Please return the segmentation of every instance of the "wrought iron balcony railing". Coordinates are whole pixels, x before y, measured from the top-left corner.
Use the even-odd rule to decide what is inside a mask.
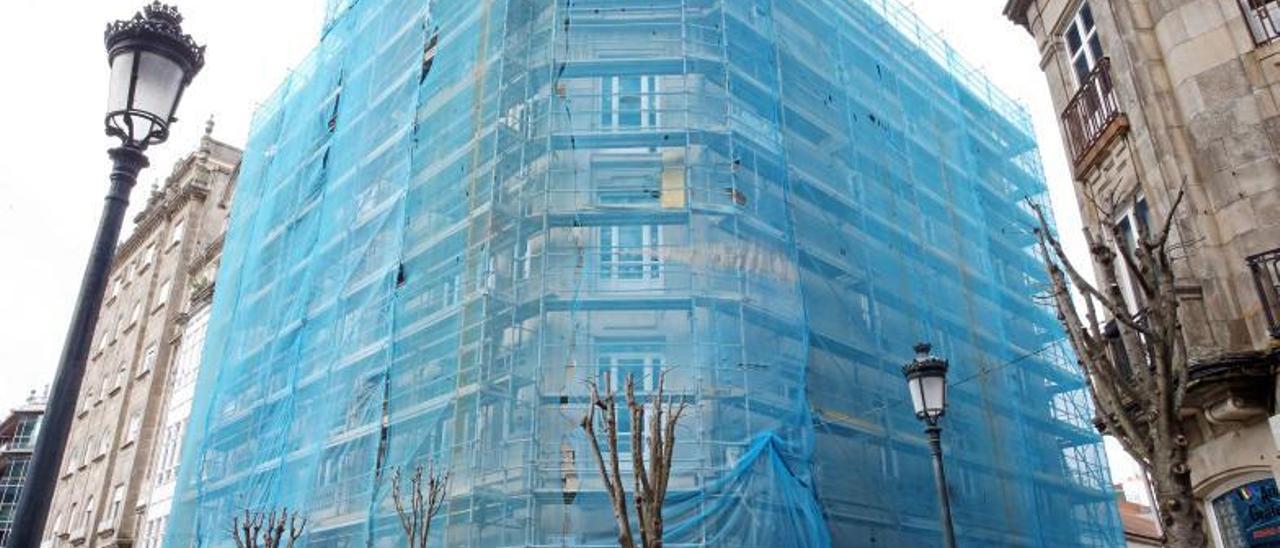
[[[1249,28],[1256,45],[1264,45],[1280,40],[1280,30],[1275,22],[1280,18],[1280,1],[1274,0],[1237,0],[1246,23]]]
[[[1280,248],[1251,256],[1246,259],[1248,265],[1252,273],[1263,312],[1267,322],[1271,337],[1280,339]]]
[[[1061,115],[1072,157],[1073,164],[1079,167],[1110,127],[1122,115],[1114,91],[1110,70],[1110,59],[1102,58],[1090,73]]]

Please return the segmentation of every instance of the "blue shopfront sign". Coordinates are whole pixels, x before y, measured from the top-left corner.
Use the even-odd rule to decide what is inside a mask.
[[[1239,486],[1213,499],[1212,506],[1224,548],[1280,547],[1280,492],[1274,479],[1267,478]]]

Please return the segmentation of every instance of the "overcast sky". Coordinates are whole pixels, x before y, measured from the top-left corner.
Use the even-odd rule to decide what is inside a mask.
[[[45,0],[7,0],[0,24],[0,66],[6,76],[0,94],[0,272],[0,412],[23,402],[28,392],[51,382],[106,189],[109,164],[104,151],[113,144],[102,132],[108,70],[101,36],[107,21],[131,16],[144,0],[97,0],[68,3]],[[170,141],[149,151],[152,166],[140,175],[130,219],[154,182],[164,177],[178,157],[194,149],[208,117],[216,116],[215,137],[242,147],[253,110],[317,42],[325,0],[172,0],[187,18],[183,27],[208,47],[206,67],[185,95]],[[1033,114],[1059,227],[1073,256],[1081,257],[1084,249],[1066,161],[1045,81],[1038,67],[1039,55],[1029,35],[1000,16],[1004,0],[916,0],[909,3],[924,20],[999,87],[1028,106]]]

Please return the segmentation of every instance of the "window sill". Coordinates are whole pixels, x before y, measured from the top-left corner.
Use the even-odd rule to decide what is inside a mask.
[[[121,391],[122,387],[123,386],[117,385],[113,387],[108,391],[108,395],[113,396],[119,392]]]
[[[130,332],[136,327],[137,323],[136,319],[135,321],[133,321],[127,326],[122,330],[122,334],[126,334]]]
[[[130,439],[121,444],[119,450],[122,451],[129,448],[133,446],[136,440]]]
[[[92,462],[98,462],[104,459],[105,455],[105,453],[99,453],[99,454],[95,456],[92,458]]]
[[[149,374],[151,370],[149,368],[138,373],[135,377],[136,380],[139,380],[143,378]]]
[[[84,407],[79,410],[77,414],[77,418],[82,419],[87,415],[89,411],[89,407]]]
[[[114,534],[116,528],[114,524],[110,525],[107,525],[99,528],[97,532],[97,537],[104,538]],[[110,520],[114,520],[114,518],[110,518]]]

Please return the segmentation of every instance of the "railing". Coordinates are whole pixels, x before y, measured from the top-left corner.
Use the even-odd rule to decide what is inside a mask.
[[[1110,123],[1120,115],[1120,111],[1110,74],[1110,62],[1108,58],[1102,58],[1097,64],[1064,110],[1061,117],[1067,136],[1073,162],[1079,162],[1103,134]]]
[[[1280,1],[1274,0],[1237,0],[1246,23],[1250,30],[1256,45],[1263,45],[1280,40],[1280,29],[1276,24],[1276,20],[1280,18]]]
[[[1280,339],[1280,248],[1248,257],[1246,261],[1252,273],[1259,298],[1268,326],[1272,338]]]

